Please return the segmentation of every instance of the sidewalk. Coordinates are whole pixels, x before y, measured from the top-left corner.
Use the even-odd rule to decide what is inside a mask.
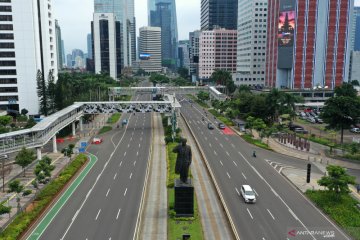
[[[144,209],[142,215],[142,222],[140,228],[140,239],[157,240],[167,240],[167,216],[168,218],[167,203],[166,174],[167,174],[166,159],[166,146],[164,140],[164,133],[160,114],[153,114],[153,119],[154,133],[152,141],[153,146],[149,173],[149,178],[146,192]]]

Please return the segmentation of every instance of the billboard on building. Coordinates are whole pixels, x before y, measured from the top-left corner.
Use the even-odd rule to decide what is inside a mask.
[[[296,22],[296,0],[280,0],[279,14],[278,23],[278,37],[277,35],[278,43],[278,68],[283,69],[291,69],[293,64],[293,56],[295,36]]]
[[[151,55],[150,54],[142,53],[140,55],[140,60],[150,60],[151,59]]]

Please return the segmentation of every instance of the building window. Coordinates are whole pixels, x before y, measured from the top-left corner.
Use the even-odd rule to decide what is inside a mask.
[[[14,69],[8,70],[10,69],[4,69],[6,70],[0,69],[0,75],[16,75],[16,70]]]
[[[15,57],[15,52],[0,52],[0,57],[5,58],[10,58]]]
[[[10,33],[1,33],[0,35],[0,39],[14,39],[14,34]]]
[[[0,30],[13,30],[13,25],[11,24],[0,24]]]
[[[18,96],[0,96],[0,101],[5,101],[14,100],[18,101]]]
[[[12,16],[10,15],[0,15],[0,21],[12,21]]]
[[[17,79],[15,78],[0,78],[0,84],[17,84]]]
[[[14,93],[18,92],[18,88],[16,87],[0,87],[0,93]]]
[[[11,12],[12,10],[11,6],[0,6],[0,12]]]
[[[0,2],[9,3],[11,3],[11,0],[0,0]]]
[[[0,43],[0,49],[3,48],[14,48],[14,43],[10,43],[4,42],[6,43],[1,42],[3,43]]]
[[[0,66],[16,66],[16,62],[14,61],[0,61]]]

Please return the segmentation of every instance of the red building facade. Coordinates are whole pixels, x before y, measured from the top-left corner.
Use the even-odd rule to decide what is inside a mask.
[[[307,89],[317,87],[324,87],[332,89],[336,86],[341,85],[344,79],[348,79],[348,73],[350,53],[350,28],[351,18],[354,0],[269,0],[268,11],[267,49],[266,70],[266,86],[296,89]]]

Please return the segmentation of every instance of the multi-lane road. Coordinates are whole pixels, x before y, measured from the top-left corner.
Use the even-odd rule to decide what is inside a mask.
[[[302,169],[306,169],[306,162],[288,157],[268,151],[257,150],[257,158],[252,157],[252,153],[255,148],[242,140],[229,129],[221,130],[217,128],[216,120],[195,104],[191,104],[180,97],[182,107],[181,112],[189,124],[197,139],[213,172],[225,201],[238,235],[242,240],[255,239],[322,239],[324,232],[319,231],[329,231],[328,236],[338,240],[349,238],[330,221],[284,178],[273,166],[280,164],[295,166]],[[253,186],[258,201],[254,204],[245,204],[240,195],[240,189],[244,183]],[[214,131],[207,128],[208,122],[212,122],[215,127]],[[293,236],[299,230],[298,234],[304,234],[298,238]],[[203,116],[205,120],[201,121]]]
[[[122,119],[127,118],[129,121],[126,127],[117,129],[109,133],[104,136],[104,142],[100,145],[93,145],[87,150],[98,158],[94,166],[62,209],[57,213],[39,238],[44,240],[53,239],[133,239],[138,220],[140,205],[142,197],[146,173],[148,164],[152,130],[151,121],[151,114],[135,113],[137,114],[123,114]],[[149,95],[138,96],[136,100],[149,100]]]

